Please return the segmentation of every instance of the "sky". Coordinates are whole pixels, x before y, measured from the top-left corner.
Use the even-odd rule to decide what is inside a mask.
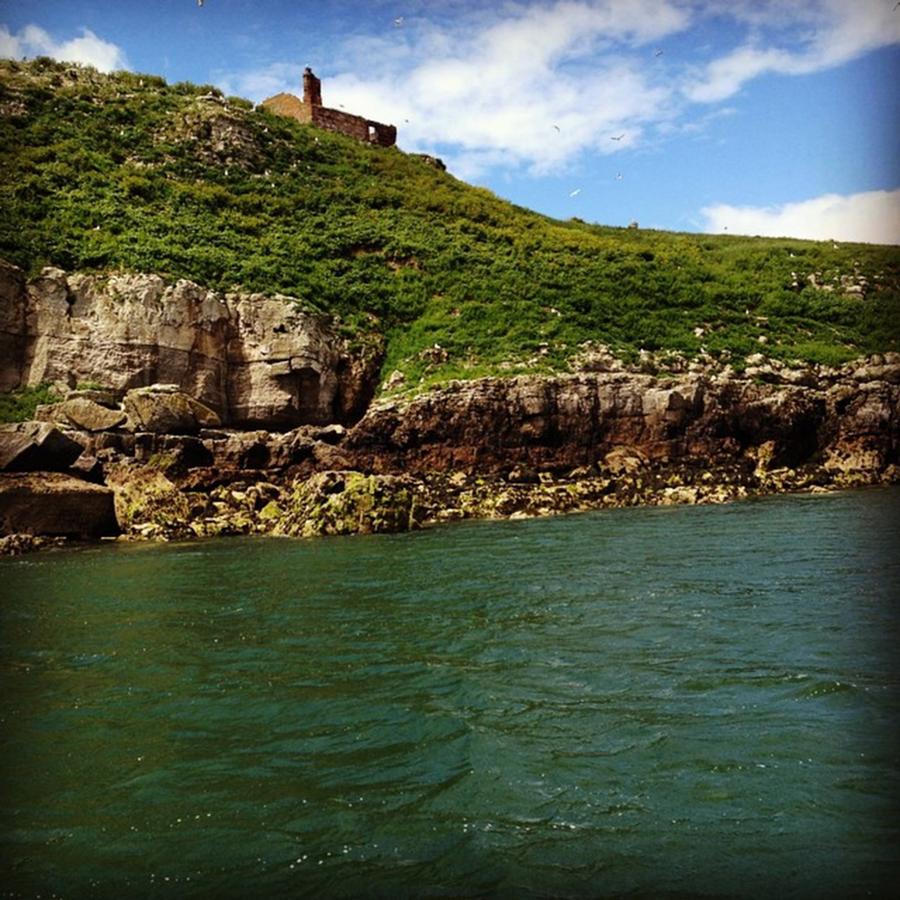
[[[282,90],[300,94],[301,69],[309,64],[323,81],[323,103],[397,126],[400,149],[440,156],[456,177],[491,190],[505,199],[554,217],[680,231],[765,235],[900,244],[900,2],[893,0],[378,0],[54,0],[0,0],[0,56],[16,58],[44,55],[87,63],[105,71],[126,69],[215,86],[257,102]]]

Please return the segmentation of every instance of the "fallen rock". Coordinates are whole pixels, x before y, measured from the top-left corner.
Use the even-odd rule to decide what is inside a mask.
[[[419,525],[415,497],[415,481],[404,476],[368,475],[353,471],[329,471],[318,473],[307,480],[295,482],[293,493],[284,498],[284,514],[274,529],[276,533],[306,537],[341,534],[395,532],[413,529]]]
[[[113,391],[100,389],[73,389],[68,392],[66,396],[66,400],[81,399],[86,399],[110,409],[118,409],[119,405],[118,399]]]
[[[123,403],[131,430],[164,434],[196,434],[203,428],[216,428],[221,426],[221,420],[215,411],[179,389],[176,385],[154,385],[147,387],[135,388],[126,393]]]
[[[83,446],[65,435],[51,423],[32,421],[0,425],[0,470],[11,471],[65,471],[82,454]]]
[[[41,407],[40,410],[42,419],[66,425],[70,425],[82,430],[92,432],[111,430],[125,423],[127,415],[120,409],[113,409],[84,397],[71,397],[61,402]]]
[[[17,533],[0,537],[0,556],[16,556],[53,546],[59,546],[65,543],[65,537],[52,537]]]
[[[84,539],[115,535],[118,531],[112,491],[105,487],[86,482],[60,472],[31,472],[18,474],[0,472],[0,534],[57,535]]]
[[[107,480],[114,494],[115,514],[122,532],[155,537],[182,537],[191,535],[188,524],[191,517],[191,510],[188,498],[160,471],[150,466],[130,465],[114,466],[107,474]]]
[[[629,446],[622,446],[614,449],[605,455],[603,461],[606,468],[613,474],[631,474],[635,473],[647,465],[648,460],[645,454],[636,448]]]

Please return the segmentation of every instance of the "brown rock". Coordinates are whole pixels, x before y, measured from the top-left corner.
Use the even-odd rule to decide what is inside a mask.
[[[53,405],[47,409],[45,414],[52,415],[54,421],[65,423],[82,430],[91,432],[111,430],[125,423],[127,415],[121,410],[110,409],[87,398],[74,397]]]
[[[217,414],[211,409],[182,391],[174,385],[155,385],[145,388],[135,388],[126,394],[123,403],[132,430],[162,434],[195,434],[202,428],[221,426],[221,422]]]
[[[64,471],[82,454],[83,446],[64,434],[50,423],[29,421],[28,422],[0,425],[0,470],[15,471]]]
[[[0,473],[0,534],[25,533],[35,535],[61,535],[87,539],[116,534],[118,530],[114,509],[113,494],[108,488],[86,482],[63,473],[51,472],[22,473]]]

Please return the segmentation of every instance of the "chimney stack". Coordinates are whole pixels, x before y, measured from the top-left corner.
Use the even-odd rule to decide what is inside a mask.
[[[307,66],[304,70],[303,77],[303,103],[312,106],[322,106],[321,91],[321,81],[313,73],[310,67]]]

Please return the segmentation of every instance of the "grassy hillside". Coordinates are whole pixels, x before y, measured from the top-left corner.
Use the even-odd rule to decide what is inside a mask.
[[[399,150],[372,147],[269,114],[238,98],[222,98],[215,90],[125,72],[107,76],[88,68],[38,59],[30,63],[0,62],[0,182],[0,255],[33,272],[50,263],[71,270],[141,270],[188,278],[213,288],[289,293],[315,308],[338,314],[347,330],[380,330],[388,336],[385,373],[400,367],[415,381],[506,371],[562,369],[583,341],[605,342],[625,356],[642,349],[726,355],[738,361],[761,349],[774,357],[836,363],[861,354],[900,348],[900,249],[893,247],[681,234],[556,221],[510,204]],[[448,355],[424,353],[437,342]]]

